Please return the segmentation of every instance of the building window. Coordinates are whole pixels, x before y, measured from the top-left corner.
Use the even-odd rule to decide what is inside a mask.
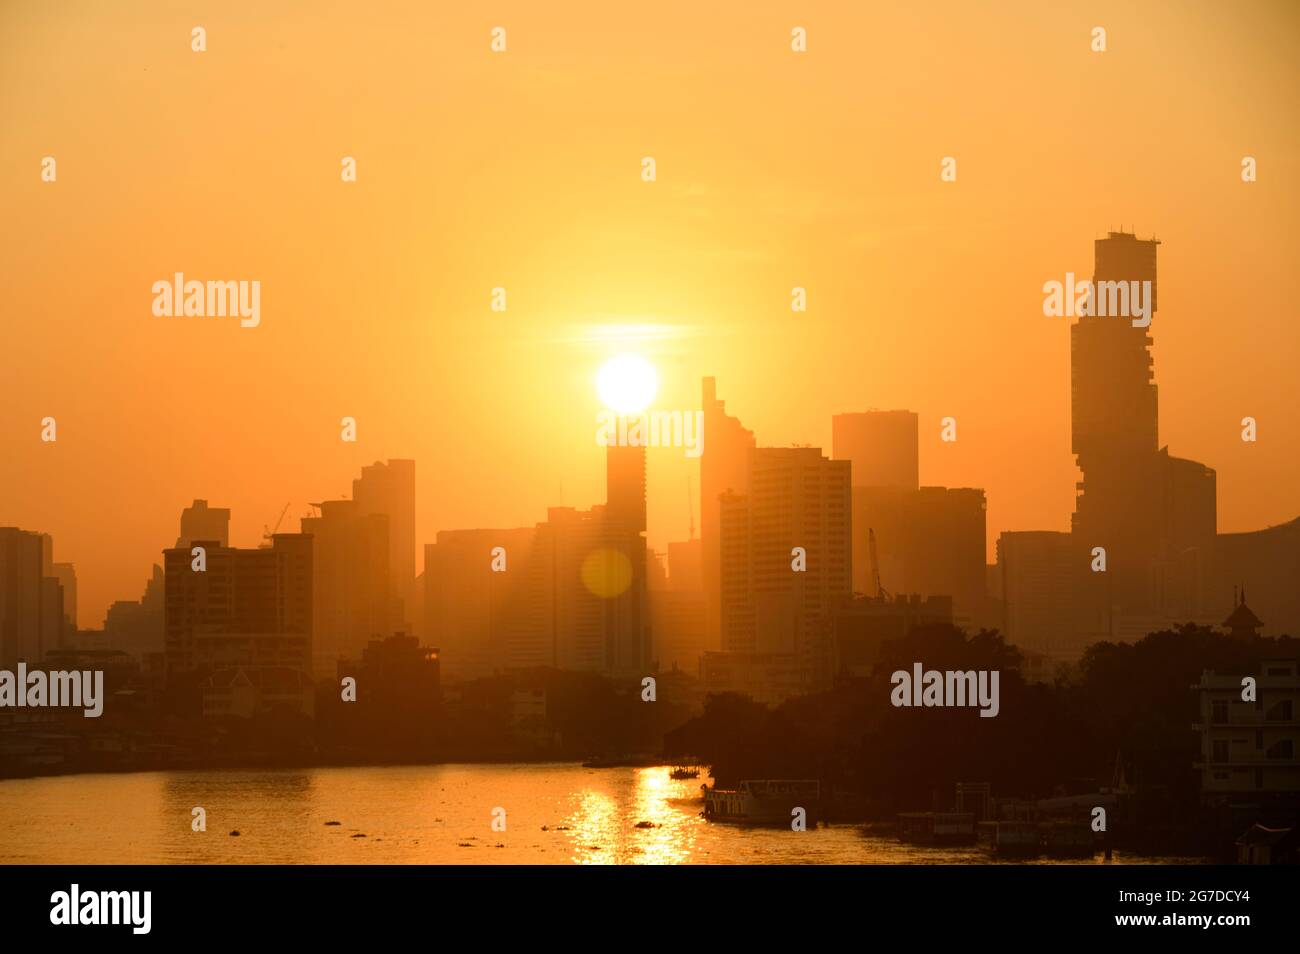
[[[1228,702],[1225,700],[1217,700],[1211,702],[1211,724],[1226,724],[1228,721]]]
[[[1225,740],[1221,741],[1217,740],[1212,742],[1212,761],[1217,762],[1227,762],[1229,759],[1229,743]]]
[[[1267,750],[1266,757],[1270,759],[1291,759],[1294,755],[1294,747],[1291,739],[1284,739],[1278,741]]]
[[[1288,699],[1281,701],[1268,710],[1266,717],[1267,721],[1292,721],[1293,717],[1293,707],[1292,700]]]

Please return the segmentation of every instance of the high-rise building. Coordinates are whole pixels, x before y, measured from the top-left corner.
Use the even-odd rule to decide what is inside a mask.
[[[0,667],[11,669],[21,660],[35,665],[49,647],[43,646],[43,543],[41,535],[10,527],[0,528]]]
[[[954,617],[963,625],[974,626],[981,620],[987,600],[986,569],[986,492],[978,488],[921,487],[911,500],[904,556],[905,577],[902,592],[923,595],[947,595],[952,597]]]
[[[599,517],[601,544],[597,555],[587,555],[582,570],[584,585],[600,594],[605,620],[606,641],[605,668],[611,673],[628,676],[643,675],[650,662],[650,626],[647,590],[646,507],[646,447],[609,445],[606,450],[606,503]]]
[[[389,518],[385,513],[363,513],[356,500],[335,500],[319,503],[320,516],[301,518],[301,532],[313,539],[313,607],[312,672],[319,677],[333,677],[339,658],[356,659],[372,639],[382,638],[399,628],[390,576]]]
[[[854,487],[852,491],[853,511],[853,590],[874,597],[876,578],[888,593],[951,597],[957,623],[968,626],[982,624],[988,601],[986,579],[986,506],[984,490],[976,488],[923,487],[911,490],[893,487]],[[873,565],[871,539],[875,539],[875,559]]]
[[[724,652],[754,651],[756,646],[751,525],[751,512],[748,496],[727,492],[719,495],[718,506],[719,563],[718,598],[720,613],[720,650]]]
[[[606,600],[631,584],[632,567],[602,547],[605,531],[600,507],[586,512],[563,506],[548,508],[547,520],[539,526],[535,555],[543,582],[540,594],[543,603],[542,618],[549,622],[548,631],[554,647],[554,665],[562,669],[600,672],[609,669],[610,651]]]
[[[57,567],[66,565],[53,563],[53,543],[51,535],[11,528],[0,528],[0,667],[12,668],[20,660],[36,666],[45,654],[69,647],[74,634],[65,605],[65,593]]]
[[[1041,655],[1053,661],[1062,661],[1077,654],[1073,608],[1073,568],[1074,550],[1069,533],[1048,531],[1003,532],[998,539],[997,554],[1003,604],[1004,621],[1001,630],[1008,642],[1023,650]]]
[[[40,642],[42,654],[71,647],[74,634],[69,628],[65,604],[65,595],[53,561],[54,542],[51,534],[40,534],[42,555],[41,566],[41,631]]]
[[[388,532],[388,572],[393,598],[401,603],[395,611],[395,629],[409,630],[416,621],[412,617],[416,604],[415,581],[415,460],[392,459],[385,462],[378,462],[362,468],[361,477],[353,481],[353,496],[359,516],[379,515],[387,516]]]
[[[451,677],[461,679],[482,677],[504,668],[547,666],[555,665],[555,652],[548,619],[542,616],[543,589],[539,574],[542,567],[534,553],[539,533],[535,526],[500,530],[472,529],[439,531],[435,543],[425,546],[425,638],[439,648],[442,670]]]
[[[722,622],[721,548],[722,542],[720,529],[721,509],[720,497],[724,494],[746,495],[749,488],[750,456],[755,446],[754,434],[740,424],[739,420],[726,414],[724,402],[716,398],[716,379],[707,376],[703,381],[704,447],[700,459],[702,571],[706,616],[706,638],[709,649],[721,649],[724,645]]]
[[[873,411],[837,414],[832,417],[832,459],[850,461],[852,466],[852,487],[886,487],[915,491],[919,485],[918,416],[915,412],[905,410]]]
[[[652,643],[652,656],[659,670],[679,669],[692,674],[698,674],[700,660],[707,647],[705,636],[704,605],[701,571],[701,540],[668,543],[666,565],[659,563],[659,577],[650,577],[656,582],[649,589]]]
[[[628,676],[644,674],[651,660],[645,531],[645,448],[612,446],[607,449],[607,502],[586,511],[563,507],[548,508],[547,520],[529,529],[442,531],[425,552],[425,619],[428,639],[440,647],[443,668],[450,678],[473,677],[501,669],[543,666]],[[495,547],[504,548],[504,563],[492,556]]]
[[[646,531],[646,448],[642,446],[621,446],[612,444],[606,448],[606,467],[607,487],[606,518],[613,526],[638,534]]]
[[[854,592],[874,597],[879,595],[876,590],[876,579],[885,591],[901,594],[908,592],[906,565],[909,535],[911,505],[917,491],[894,487],[868,487],[856,486],[851,489],[853,530],[852,552]]]
[[[968,626],[985,623],[989,604],[985,578],[986,540],[984,491],[972,488],[919,487],[918,416],[914,411],[894,410],[833,415],[834,458],[852,462],[853,591],[876,598],[876,584],[889,593],[952,597],[957,623]]]
[[[1130,456],[1154,453],[1158,445],[1157,389],[1154,379],[1150,327],[1137,327],[1129,317],[1111,314],[1080,317],[1071,328],[1072,416],[1072,448],[1087,479],[1090,468],[1106,468]],[[1150,305],[1153,322],[1156,309],[1156,240],[1138,240],[1133,233],[1111,232],[1106,239],[1095,240],[1094,289],[1111,282],[1150,282]]]
[[[748,496],[724,495],[720,501],[722,633],[724,651],[793,655],[803,668],[809,689],[825,683],[831,676],[831,618],[834,607],[852,592],[850,462],[828,460],[817,447],[758,448],[753,451]]]
[[[1157,456],[1160,481],[1157,501],[1161,545],[1156,554],[1153,578],[1153,602],[1156,609],[1167,618],[1209,623],[1217,616],[1213,587],[1217,524],[1217,476],[1214,470],[1198,462],[1174,457],[1163,447]]]
[[[229,546],[229,524],[231,512],[228,508],[210,508],[207,500],[195,499],[190,507],[183,509],[180,524],[180,535],[176,543],[176,548],[191,547],[195,540],[214,541],[223,547]]]
[[[221,546],[217,541],[191,541],[191,545],[205,548],[206,569],[194,570],[191,546],[164,550],[166,669],[169,678],[192,673],[215,673],[222,670],[280,668],[305,673],[311,669],[312,607],[312,538],[305,534],[275,534],[270,547],[240,549]]]
[[[1124,620],[1140,621],[1140,628],[1157,619],[1199,619],[1210,609],[1208,595],[1214,556],[1216,515],[1214,470],[1196,462],[1175,458],[1159,446],[1157,393],[1151,354],[1151,326],[1135,328],[1132,316],[1111,313],[1081,316],[1071,328],[1072,409],[1072,447],[1082,474],[1072,520],[1076,611],[1079,627],[1090,636],[1116,635],[1131,628]],[[1159,242],[1120,231],[1096,241],[1093,293],[1097,300],[1112,300],[1120,287],[1149,287],[1150,315],[1154,323],[1157,306],[1156,259]],[[1099,548],[1105,552],[1105,575],[1092,569]]]

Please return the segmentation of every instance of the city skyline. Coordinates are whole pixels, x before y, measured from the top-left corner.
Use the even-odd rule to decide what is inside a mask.
[[[0,862],[15,881],[4,910],[18,928],[92,927],[165,937],[194,932],[194,898],[218,900],[212,936],[278,923],[291,937],[427,925],[432,897],[458,922],[561,924],[565,890],[524,885],[562,871],[613,897],[624,879],[580,874],[577,866],[708,866],[759,909],[788,908],[795,866],[813,866],[875,904],[878,933],[903,924],[1000,942],[1092,927],[1284,927],[1289,894],[1270,867],[1300,863],[1300,355],[1293,291],[1300,236],[1300,0],[935,0],[775,4],[498,0],[489,7],[424,1],[74,4],[4,0],[0,14]],[[714,929],[729,897],[684,883],[675,902],[632,919],[672,938],[678,913]],[[521,891],[493,892],[469,868],[518,869]],[[823,888],[793,915],[812,925]]]
[[[1300,517],[1249,533],[1219,533],[1216,469],[1172,454],[1161,437],[1152,320],[1159,310],[1159,241],[1120,231],[1095,241],[1092,279],[1066,282],[1080,316],[1071,325],[1071,445],[1082,473],[1070,530],[1000,531],[990,564],[986,490],[921,484],[919,416],[906,408],[835,414],[832,448],[766,446],[720,401],[715,378],[702,379],[700,411],[677,412],[678,428],[603,427],[594,439],[605,448],[605,500],[588,509],[548,506],[546,519],[520,527],[446,529],[423,546],[426,571],[416,576],[417,465],[407,458],[363,465],[348,499],[316,501],[293,534],[285,506],[256,549],[230,545],[231,510],[198,498],[180,514],[180,534],[138,601],[114,601],[102,631],[76,627],[79,585],[74,564],[55,562],[51,535],[5,528],[0,563],[6,584],[3,659],[35,661],[51,651],[127,650],[150,668],[160,659],[174,688],[188,680],[207,711],[241,667],[279,680],[264,697],[291,692],[295,708],[311,713],[311,680],[325,684],[391,634],[425,640],[452,681],[541,666],[627,678],[662,669],[697,673],[708,692],[737,692],[771,702],[829,689],[851,673],[870,669],[885,631],[934,624],[998,633],[1022,654],[1026,673],[1045,679],[1097,642],[1130,642],[1177,625],[1228,626],[1241,613],[1270,634],[1294,632],[1300,613],[1292,582],[1300,539]],[[653,451],[681,444],[683,418],[697,415],[701,531],[656,550],[647,541],[647,465]],[[636,419],[655,403],[658,372],[644,357],[625,353],[604,363],[594,383],[608,411]],[[958,421],[947,417],[940,439],[958,441]],[[1265,620],[1243,605],[1248,581]],[[1256,441],[1256,421],[1242,420],[1242,442]],[[345,417],[340,439],[354,440],[356,421]]]
[[[251,547],[284,506],[343,496],[363,465],[400,457],[420,461],[416,539],[430,543],[443,528],[532,524],[553,504],[586,507],[602,499],[600,448],[591,441],[592,377],[609,354],[640,350],[659,367],[665,407],[694,408],[701,377],[716,376],[732,408],[765,444],[831,446],[831,416],[873,406],[918,412],[923,483],[987,490],[990,561],[1000,530],[1068,529],[1076,472],[1069,448],[1068,321],[1042,315],[1042,283],[1091,273],[1091,240],[1121,226],[1164,241],[1155,353],[1162,374],[1161,439],[1218,470],[1220,531],[1249,531],[1291,519],[1300,463],[1289,295],[1297,209],[1295,67],[1286,45],[1298,15],[1289,4],[1260,4],[1256,19],[1229,22],[1167,4],[1097,9],[1112,43],[1093,54],[1082,17],[1025,3],[988,14],[963,6],[808,14],[809,56],[791,59],[785,14],[757,9],[740,25],[723,12],[670,4],[647,24],[584,3],[545,14],[507,2],[511,51],[494,59],[473,14],[400,8],[404,30],[357,22],[331,7],[295,39],[285,7],[221,14],[202,57],[189,51],[184,15],[166,15],[120,39],[99,11],[72,19],[16,3],[3,11],[4,77],[35,76],[53,44],[72,52],[65,84],[3,84],[10,229],[0,240],[10,315],[8,409],[0,418],[0,524],[46,529],[82,574],[79,602],[93,627],[113,600],[136,596],[182,508],[197,496],[232,509],[232,541]],[[152,316],[152,283],[180,272],[201,279],[259,280],[263,294],[257,328]],[[650,456],[648,538],[657,549],[688,536],[687,459],[664,452]],[[161,119],[171,131],[166,158],[131,146]],[[951,414],[961,423],[956,444],[938,442],[939,420]],[[337,441],[342,416],[358,419],[357,445]],[[426,95],[444,84],[473,86],[468,99]],[[357,182],[339,183],[340,156],[357,158]],[[1261,440],[1242,444],[1238,421],[1257,418]],[[241,135],[264,142],[262,161],[235,148]],[[59,160],[57,183],[40,181],[40,156]],[[38,440],[45,416],[59,420],[58,444]],[[807,289],[808,312],[789,311],[793,286]],[[1259,160],[1258,181],[1241,181],[1242,156]],[[640,180],[643,156],[658,158],[658,181]],[[443,82],[402,82],[434,63]],[[216,203],[200,183],[224,183],[234,195]],[[939,179],[943,156],[957,159],[956,181]],[[449,146],[482,141],[494,160]],[[112,115],[132,134],[109,134],[101,117]],[[495,287],[508,292],[508,310],[491,310]],[[863,91],[891,88],[885,103]]]
[[[353,498],[342,496],[305,504],[306,510],[294,517],[289,511],[295,509],[292,503],[285,505],[285,509],[277,522],[273,517],[271,521],[279,526],[288,521],[291,527],[293,522],[300,522],[305,533],[307,526],[318,526],[321,518],[321,506],[336,507],[351,503],[364,483],[365,473],[377,470],[386,470],[390,462],[414,465],[415,462],[399,458],[389,458],[388,462],[377,460],[360,466],[353,481]],[[867,470],[873,477],[883,481],[892,480],[887,476],[880,476],[880,471],[897,470],[901,468],[904,473],[910,468],[914,475],[917,470],[917,462],[921,457],[921,450],[926,444],[924,438],[918,440],[913,437],[910,442],[912,458],[909,464],[906,437],[900,447],[903,452],[902,456],[893,458],[882,456]],[[505,522],[497,521],[487,523],[480,527],[466,528],[447,527],[438,529],[430,540],[419,538],[412,539],[409,534],[406,539],[412,542],[408,556],[411,564],[417,568],[415,572],[422,575],[424,568],[424,551],[444,532],[455,532],[510,533],[508,530],[489,531],[490,526],[505,527]],[[868,418],[895,419],[902,415],[907,415],[910,419],[910,428],[919,433],[922,429],[918,427],[917,414],[909,409],[882,411],[872,410],[865,414],[860,411],[840,411],[831,415],[834,429],[838,429],[842,423],[852,418]],[[75,622],[83,629],[99,629],[102,625],[102,616],[87,627],[85,615],[86,609],[81,595],[89,590],[94,591],[94,585],[87,587],[87,574],[83,571],[74,582],[74,597],[78,610],[78,618]],[[229,526],[234,516],[233,508],[220,508],[226,529],[225,534],[220,538],[223,544],[235,547],[257,545],[266,538],[267,525],[263,524],[254,539],[250,533],[245,540],[233,539],[229,533]],[[652,473],[655,461],[664,457],[681,457],[681,451],[676,448],[647,447],[644,452],[647,474]],[[858,592],[868,592],[865,584],[867,569],[861,558],[865,554],[865,550],[859,550],[858,543],[855,538],[854,588]],[[693,502],[692,511],[688,519],[690,528],[700,528],[707,522],[703,510],[705,506],[703,498],[697,500],[691,495],[689,486],[684,495]],[[1010,528],[998,529],[990,525],[985,534],[985,548],[990,554],[989,565],[997,563],[997,548],[999,536]],[[789,444],[789,449],[820,447],[827,456],[840,456],[834,449],[836,441],[832,440],[820,446],[805,442]],[[131,591],[109,595],[109,606],[104,607],[105,612],[117,601],[135,599],[141,589],[137,586]],[[65,557],[54,564],[61,567],[78,566],[77,561],[66,559],[66,550],[55,539],[56,555]],[[1256,531],[1291,523],[1298,514],[1293,514],[1267,526],[1242,528],[1236,532]],[[658,545],[651,541],[651,549],[658,553],[666,554],[671,545],[685,541],[685,535],[681,541],[669,539]],[[415,491],[416,485],[415,478],[418,468],[411,466],[412,474],[407,478],[410,482],[410,490],[414,496],[416,505],[413,509],[418,510],[418,495]],[[921,478],[912,477],[918,486],[939,489],[935,483],[924,479],[924,467],[920,468]],[[1053,530],[1054,528],[1035,527],[1017,528],[1014,532],[1033,533]],[[1150,412],[1153,442],[1156,410],[1153,402]],[[158,558],[154,563],[159,564],[163,563],[162,556],[168,548],[165,544],[158,551]],[[48,530],[41,528],[18,528],[51,536]],[[646,504],[648,508],[653,507],[654,501],[653,493],[646,492]],[[194,503],[207,505],[208,498],[193,497]],[[704,404],[706,409],[712,392],[706,391]],[[520,526],[529,527],[538,521],[524,521]],[[701,486],[699,475],[695,474],[693,478],[696,482],[694,486]],[[779,448],[762,442],[761,446],[775,450]],[[547,511],[563,504],[554,503],[547,506]],[[843,456],[847,459],[852,455],[852,450],[846,450]],[[397,541],[393,541],[394,554],[402,549],[396,546]],[[853,483],[855,487],[860,486],[855,472]],[[1149,348],[1152,336],[1158,342],[1158,336],[1151,335],[1147,339]],[[414,512],[408,515],[409,522],[414,523]],[[937,436],[941,430],[941,426],[933,429]],[[545,520],[545,512],[538,516],[538,520]],[[983,490],[982,485],[975,484],[973,488]],[[1221,498],[1218,502],[1219,509],[1223,508]],[[905,478],[902,484],[907,484],[909,478]],[[1228,532],[1219,527],[1219,533]],[[708,377],[705,382],[712,381],[713,377]],[[1159,444],[1165,447],[1165,442],[1161,440]],[[181,546],[181,541],[177,540],[177,546]],[[1077,321],[1070,326],[1077,327]],[[289,527],[281,527],[287,532]],[[715,419],[715,427],[719,423]],[[218,539],[215,535],[211,539]],[[186,508],[187,515],[190,509]]]

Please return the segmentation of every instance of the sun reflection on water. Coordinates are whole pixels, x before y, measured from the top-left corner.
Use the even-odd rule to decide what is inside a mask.
[[[588,788],[576,795],[576,807],[566,820],[574,864],[676,864],[689,860],[695,848],[696,832],[703,819],[698,816],[698,780],[671,780],[665,767],[636,768],[613,793]]]

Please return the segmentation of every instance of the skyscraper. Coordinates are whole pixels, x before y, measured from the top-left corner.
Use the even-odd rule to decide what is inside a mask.
[[[810,687],[829,677],[829,645],[832,610],[851,593],[851,532],[850,463],[826,459],[817,447],[758,448],[753,451],[749,495],[724,495],[720,509],[722,624],[725,651],[791,655],[797,658]]]
[[[912,489],[855,486],[852,490],[853,526],[853,588],[857,592],[876,597],[875,582],[878,577],[881,587],[895,595],[946,596],[952,598],[954,615],[959,625],[982,625],[987,607],[986,564],[986,500],[982,488],[921,487]],[[874,565],[871,538],[875,535]]]
[[[749,488],[750,455],[755,447],[754,434],[740,424],[739,420],[726,414],[724,402],[716,398],[716,379],[707,376],[703,381],[704,449],[700,459],[702,575],[705,599],[705,627],[707,647],[714,650],[723,648],[721,571],[720,496],[725,493],[745,495]]]
[[[357,659],[370,640],[392,634],[399,625],[391,585],[388,515],[380,513],[363,514],[356,500],[336,500],[319,503],[320,516],[301,519],[301,531],[313,539],[313,611],[312,670],[318,677],[333,676],[340,658]]]
[[[612,525],[636,534],[644,533],[646,529],[646,450],[644,446],[622,446],[611,444],[606,450],[607,497],[606,516]]]
[[[625,446],[611,445],[606,448],[607,498],[600,521],[601,527],[599,555],[588,555],[584,560],[584,584],[602,596],[606,635],[606,669],[613,673],[623,675],[643,674],[650,660],[649,606],[647,592],[646,505],[646,450],[644,446]],[[621,579],[626,569],[631,574],[624,587]]]
[[[903,410],[873,411],[837,414],[832,417],[832,459],[850,461],[852,465],[852,487],[887,487],[915,491],[919,485],[918,417],[915,412]]]
[[[43,595],[43,541],[41,535],[10,527],[0,528],[0,667],[12,669],[20,660],[32,665],[38,663],[47,647],[42,645],[43,621],[42,605]]]
[[[704,605],[701,572],[701,542],[698,538],[689,541],[668,543],[666,572],[649,593],[651,619],[652,655],[661,670],[679,669],[697,674],[701,656],[706,647],[704,628]]]
[[[548,621],[541,612],[542,586],[538,578],[541,567],[535,553],[539,531],[536,527],[503,529],[464,529],[439,531],[435,543],[425,546],[425,639],[439,648],[444,673],[460,679],[485,676],[503,668],[555,665],[555,654]]]
[[[408,459],[392,459],[363,467],[361,477],[353,481],[353,498],[361,515],[385,514],[388,522],[388,569],[393,597],[401,602],[394,614],[399,628],[407,628],[417,621],[411,618],[417,604],[415,588],[415,461]]]
[[[1072,521],[1076,580],[1075,601],[1083,641],[1117,632],[1117,617],[1194,619],[1207,611],[1206,591],[1215,548],[1215,471],[1199,463],[1173,457],[1159,445],[1157,392],[1151,354],[1151,327],[1135,327],[1131,316],[1111,314],[1081,316],[1071,328],[1072,396],[1072,447],[1082,474]],[[1132,233],[1113,232],[1095,242],[1094,297],[1110,297],[1107,288],[1126,283],[1148,283],[1152,325],[1157,311],[1156,240],[1140,240]],[[1094,571],[1099,549],[1105,552],[1106,571]]]
[[[584,511],[566,507],[549,507],[546,520],[533,527],[504,530],[481,529],[442,531],[425,552],[425,610],[429,641],[440,646],[443,668],[453,679],[483,675],[499,669],[545,666],[626,676],[643,675],[651,659],[646,551],[645,447],[609,446],[606,456],[607,502]],[[496,546],[505,551],[493,557]]]
[[[1127,456],[1152,453],[1158,448],[1158,411],[1152,359],[1150,327],[1135,327],[1130,317],[1113,315],[1081,316],[1071,328],[1072,448],[1086,477],[1091,469],[1104,469]],[[1138,240],[1133,233],[1111,232],[1106,239],[1095,240],[1094,288],[1109,282],[1150,282],[1150,304],[1153,323],[1156,310],[1156,240]]]
[[[1021,649],[1040,654],[1054,661],[1065,660],[1074,654],[1073,581],[1072,562],[1074,553],[1069,533],[1050,531],[1002,532],[998,540],[997,551],[1004,610],[1004,618],[1001,630],[1007,640]]]
[[[69,630],[66,611],[64,590],[53,561],[54,543],[51,534],[40,534],[42,555],[41,564],[41,626],[40,645],[42,654],[70,646],[70,638],[73,634]]]

